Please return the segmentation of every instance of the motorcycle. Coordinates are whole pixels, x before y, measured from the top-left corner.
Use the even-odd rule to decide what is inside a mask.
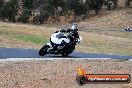
[[[53,54],[57,55],[61,54],[63,57],[67,57],[69,55],[75,50],[75,46],[80,43],[80,42],[82,39],[81,35],[80,37],[77,31],[71,30],[73,31],[66,32],[68,33],[63,33],[62,31],[58,31],[53,34],[52,35],[50,38],[50,42],[43,46],[39,51],[39,55],[42,56],[46,55],[47,54]]]

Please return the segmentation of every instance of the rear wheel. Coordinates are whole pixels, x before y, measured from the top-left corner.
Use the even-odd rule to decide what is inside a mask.
[[[43,56],[47,54],[47,51],[49,47],[48,45],[44,45],[39,51],[39,55],[42,56]]]

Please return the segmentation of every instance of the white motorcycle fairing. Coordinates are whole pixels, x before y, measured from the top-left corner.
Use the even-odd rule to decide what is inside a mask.
[[[66,43],[70,43],[70,39],[66,36],[68,35],[64,35],[64,33],[59,32],[57,33],[52,34],[51,38],[51,42],[55,43],[53,44],[61,45],[64,40]]]
[[[53,54],[57,55],[60,54],[64,57],[66,57],[72,53],[75,49],[75,46],[81,42],[82,38],[83,37],[79,36],[78,31],[77,33],[73,31],[70,32],[70,30],[65,32],[66,31],[60,30],[62,31],[57,31],[53,34],[52,34],[50,38],[50,42],[44,45],[39,51],[39,55],[42,56],[46,55],[47,54]]]

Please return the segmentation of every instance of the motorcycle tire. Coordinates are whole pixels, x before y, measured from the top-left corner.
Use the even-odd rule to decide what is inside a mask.
[[[44,45],[39,51],[39,55],[42,56],[43,56],[47,54],[47,51],[49,47],[48,45]]]

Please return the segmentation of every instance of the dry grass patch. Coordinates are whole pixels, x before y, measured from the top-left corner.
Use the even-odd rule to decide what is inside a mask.
[[[119,54],[128,55],[132,55],[132,46],[131,48],[132,44],[132,39],[127,38],[123,38],[110,36],[95,34],[91,33],[80,32],[80,36],[81,34],[83,38],[83,40],[79,47],[78,46],[78,50],[80,49],[85,51],[86,52],[102,53],[109,54]]]
[[[4,23],[0,22],[0,30],[6,31],[19,33],[26,34],[35,35],[48,36],[52,34],[55,30],[58,30],[55,28],[51,28],[40,26],[29,25],[23,24],[18,24]]]

